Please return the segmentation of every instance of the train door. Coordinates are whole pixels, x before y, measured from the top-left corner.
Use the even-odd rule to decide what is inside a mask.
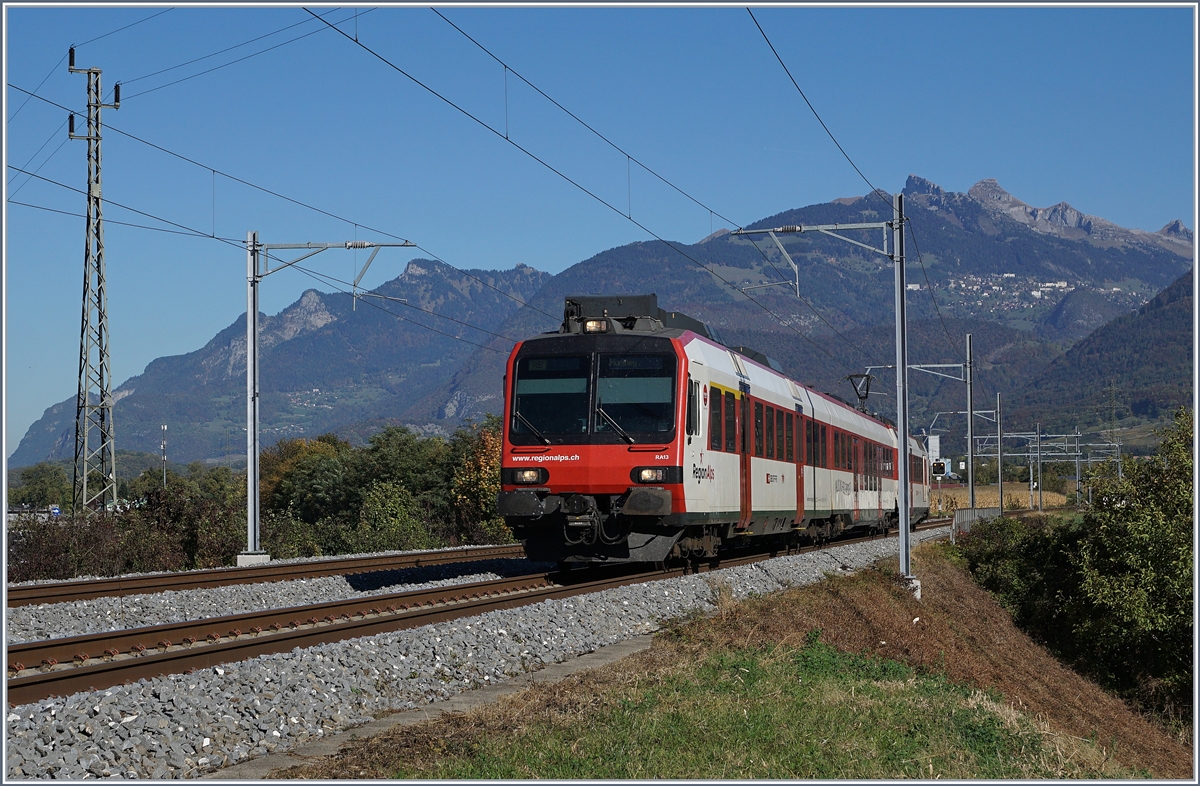
[[[744,529],[750,526],[752,514],[752,478],[751,471],[752,449],[752,435],[753,423],[750,412],[751,408],[748,384],[742,382],[741,389],[739,423],[739,430],[741,438],[739,446],[740,452],[740,469],[741,511],[738,528]]]
[[[860,511],[866,485],[863,470],[861,454],[862,445],[858,438],[854,436],[851,440],[850,461],[853,478],[854,494],[852,502],[852,516],[855,523],[860,517]]]
[[[792,452],[794,449],[794,469],[796,485],[796,516],[793,526],[800,529],[803,525],[805,510],[805,482],[804,463],[805,465],[803,434],[803,411],[801,405],[796,405],[794,418],[789,414],[786,437],[788,445],[789,458],[793,458]]]

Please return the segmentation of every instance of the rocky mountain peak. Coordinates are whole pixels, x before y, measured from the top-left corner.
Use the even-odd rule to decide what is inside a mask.
[[[910,173],[907,179],[906,184],[902,192],[905,196],[922,195],[927,195],[940,197],[945,195],[946,192],[939,186],[924,178]]]
[[[1194,241],[1194,233],[1183,224],[1181,220],[1176,219],[1170,222],[1156,233],[1172,239],[1182,240],[1190,243]]]
[[[967,191],[968,195],[987,205],[998,205],[1004,208],[1014,205],[1022,206],[1026,204],[1021,202],[1000,186],[997,180],[993,178],[987,178],[978,182]]]

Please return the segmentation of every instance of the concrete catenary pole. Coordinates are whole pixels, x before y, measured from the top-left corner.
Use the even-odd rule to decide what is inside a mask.
[[[905,239],[903,195],[898,193],[894,198],[894,240],[896,351],[898,458],[898,500],[900,571],[903,577],[912,580],[910,552],[911,478],[908,412],[906,311],[904,255]]]
[[[966,334],[966,346],[967,352],[965,370],[965,375],[967,395],[968,433],[967,439],[968,443],[968,459],[967,464],[969,499],[969,507],[973,510],[976,506],[975,481],[974,470],[974,424],[973,393],[973,379],[972,334]]]
[[[998,472],[998,484],[999,506],[1000,514],[1003,515],[1004,509],[1003,482],[1003,449],[1002,445],[1003,441],[1002,416],[1001,405],[1001,395],[997,392],[996,401],[997,441],[998,460],[997,464]]]

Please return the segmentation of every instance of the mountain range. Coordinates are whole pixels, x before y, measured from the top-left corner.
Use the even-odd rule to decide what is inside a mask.
[[[307,292],[277,315],[260,317],[262,442],[334,432],[357,443],[387,424],[403,424],[423,433],[442,433],[500,410],[504,361],[515,340],[558,327],[566,294],[655,292],[664,309],[681,311],[718,327],[729,344],[754,347],[778,360],[797,379],[844,398],[853,398],[845,375],[893,363],[893,273],[887,258],[819,233],[779,235],[800,273],[800,299],[785,285],[754,289],[750,300],[738,289],[793,278],[780,252],[760,237],[718,232],[696,243],[640,242],[608,249],[553,276],[521,264],[509,271],[458,270],[438,261],[413,260],[403,274],[356,301],[348,293]],[[1020,416],[1067,423],[1073,409],[1093,413],[1074,422],[1096,425],[1096,403],[1074,396],[1081,383],[1120,386],[1124,417],[1156,423],[1191,390],[1191,279],[1194,233],[1175,220],[1156,232],[1126,229],[1063,204],[1033,208],[986,179],[964,193],[949,192],[914,174],[904,188],[909,226],[908,291],[910,363],[962,363],[966,333],[972,333],[977,371],[976,408],[989,410],[998,391]],[[227,461],[245,454],[245,326],[244,315],[193,353],[157,359],[114,390],[117,445],[126,450],[158,451],[161,423],[169,423],[175,460]],[[747,228],[888,220],[892,196],[877,192],[778,213]],[[51,406],[26,434],[9,462],[14,467],[70,456],[73,449],[75,397]],[[935,414],[964,409],[963,384],[940,377],[910,373],[914,427],[930,423]],[[1162,372],[1148,375],[1137,363],[1105,363],[1111,351],[1147,358],[1146,341],[1155,345]],[[870,406],[888,417],[895,377],[878,369]],[[879,246],[878,232],[844,232],[853,240]],[[952,440],[966,427],[946,416]]]

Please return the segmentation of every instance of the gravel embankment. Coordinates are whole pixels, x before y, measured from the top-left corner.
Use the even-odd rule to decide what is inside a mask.
[[[881,539],[712,572],[621,588],[397,632],[267,656],[184,675],[166,676],[100,691],[20,706],[7,710],[8,778],[184,778],[368,722],[375,715],[431,703],[468,689],[590,652],[604,645],[658,629],[662,621],[694,611],[711,610],[715,582],[725,582],[737,598],[819,581],[827,572],[857,570],[896,552],[896,539]],[[946,534],[943,528],[913,534],[914,542]]]

